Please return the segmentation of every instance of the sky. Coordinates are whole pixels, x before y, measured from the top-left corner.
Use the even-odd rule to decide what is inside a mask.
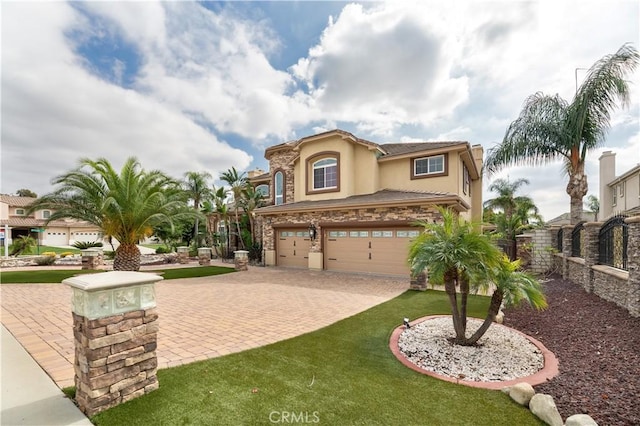
[[[640,1],[433,1],[399,2],[316,2],[302,1],[254,2],[128,1],[61,2],[0,2],[1,28],[1,153],[0,192],[9,194],[26,187],[40,195],[53,190],[51,179],[78,166],[79,158],[106,158],[118,169],[130,155],[137,157],[144,169],[159,169],[179,179],[188,171],[209,172],[215,177],[232,166],[242,171],[269,168],[263,150],[269,146],[338,127],[375,143],[463,140],[488,150],[503,139],[506,128],[518,115],[527,96],[541,92],[571,100],[588,67],[628,42],[640,49]],[[635,71],[629,107],[615,111],[605,144],[588,155],[589,194],[598,195],[598,159],[604,150],[616,152],[616,176],[640,163],[640,71]],[[487,188],[496,178],[529,179],[519,194],[531,196],[546,220],[570,210],[562,164],[532,167],[510,167],[484,179],[484,200],[494,196]]]

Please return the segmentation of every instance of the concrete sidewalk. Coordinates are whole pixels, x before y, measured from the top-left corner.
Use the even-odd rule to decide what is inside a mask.
[[[1,367],[0,374],[1,400],[0,425],[92,425],[88,418],[67,398],[53,381],[6,329],[2,325],[1,332]]]

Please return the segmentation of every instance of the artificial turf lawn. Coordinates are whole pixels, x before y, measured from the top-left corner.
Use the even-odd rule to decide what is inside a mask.
[[[448,302],[444,293],[430,290],[426,292],[407,292],[392,300],[312,333],[252,350],[182,366],[158,371],[159,390],[96,415],[91,420],[98,425],[243,425],[301,423],[332,425],[536,425],[543,424],[525,408],[514,402],[503,392],[471,388],[442,381],[415,372],[405,367],[392,355],[388,346],[390,334],[405,316],[412,319],[431,314],[449,314]],[[489,298],[472,296],[469,301],[470,316],[482,317],[486,312]]]
[[[14,271],[0,272],[0,283],[5,284],[28,283],[59,283],[63,280],[79,274],[106,272],[102,270],[34,270],[32,271]],[[234,268],[214,266],[206,266],[204,267],[198,267],[167,269],[161,269],[143,272],[161,273],[164,280],[210,276],[234,272]]]

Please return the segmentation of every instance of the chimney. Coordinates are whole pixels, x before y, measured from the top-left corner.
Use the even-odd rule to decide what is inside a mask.
[[[247,173],[249,179],[256,177],[265,173],[267,173],[266,172],[259,168],[254,169],[256,170],[252,170]]]
[[[599,193],[600,209],[599,218],[604,219],[610,216],[614,210],[612,191],[608,184],[615,179],[615,156],[616,154],[611,151],[604,151],[599,159]]]

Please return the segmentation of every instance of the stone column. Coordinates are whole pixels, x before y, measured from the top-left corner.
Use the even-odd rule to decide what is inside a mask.
[[[600,222],[589,222],[584,224],[584,237],[583,241],[584,247],[584,259],[585,261],[582,282],[581,284],[585,290],[590,293],[593,292],[594,286],[594,273],[592,266],[598,264],[599,256],[599,231],[602,225]]]
[[[247,271],[248,269],[249,258],[248,257],[248,251],[244,250],[237,250],[239,251],[234,251],[234,258],[235,270],[238,271]]]
[[[72,302],[75,355],[74,367],[75,373],[76,400],[80,409],[89,417],[102,411],[150,392],[158,388],[156,351],[158,326],[155,293],[155,283],[163,278],[155,274],[123,271],[113,271],[104,273],[82,275],[64,280],[63,283],[72,287]]]
[[[628,283],[627,308],[630,314],[635,317],[640,317],[640,216],[636,216],[625,219],[625,221],[628,225],[627,265],[629,274]]]
[[[177,247],[178,261],[181,264],[187,264],[189,260],[189,247],[183,246],[179,246],[181,247]]]
[[[574,226],[572,225],[565,225],[562,227],[563,231],[562,252],[562,276],[565,280],[569,278],[569,270],[568,258],[571,257],[572,243],[571,236]]]
[[[102,250],[86,249],[81,251],[82,261],[82,265],[81,269],[86,270],[90,270],[99,269],[104,265],[103,258],[103,254]]]
[[[410,285],[410,290],[426,291],[427,287],[427,272],[425,271],[415,276],[411,275]]]
[[[203,248],[198,248],[198,257],[199,265],[210,265],[211,261],[211,249],[207,247],[201,247]]]

